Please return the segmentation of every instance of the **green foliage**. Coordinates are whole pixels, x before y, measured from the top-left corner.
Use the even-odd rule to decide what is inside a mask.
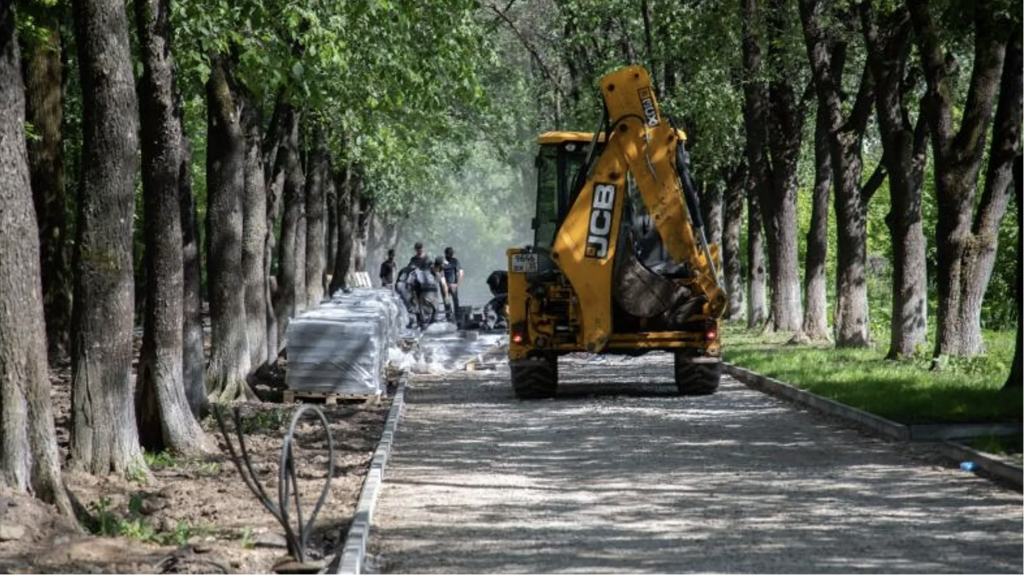
[[[120,536],[135,539],[144,543],[181,546],[186,544],[192,537],[211,533],[213,529],[207,526],[195,526],[186,521],[179,521],[170,532],[159,532],[142,514],[142,494],[136,493],[130,497],[126,516],[122,517],[114,511],[110,499],[103,497],[89,504],[89,508],[95,516],[89,531],[97,536],[112,537]]]
[[[147,465],[151,468],[176,467],[181,463],[173,454],[167,451],[156,452],[144,451],[144,458]]]
[[[835,349],[830,346],[799,347],[786,345],[786,337],[779,335],[763,337],[757,333],[728,325],[723,338],[726,360],[814,393],[895,421],[906,423],[944,422],[1019,421],[1023,415],[1021,389],[1002,390],[1014,349],[1013,333],[985,332],[988,354],[973,359],[950,361],[941,371],[933,371],[927,358],[911,361],[884,361],[885,347],[863,350]]]

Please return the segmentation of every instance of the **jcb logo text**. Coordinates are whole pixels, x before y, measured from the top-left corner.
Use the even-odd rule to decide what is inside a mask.
[[[609,238],[611,234],[616,192],[615,186],[611,184],[594,184],[593,199],[589,225],[587,242],[585,251],[587,257],[602,259],[607,258],[609,251]]]

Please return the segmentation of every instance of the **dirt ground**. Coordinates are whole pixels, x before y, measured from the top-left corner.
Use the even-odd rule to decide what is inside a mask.
[[[149,457],[152,478],[132,480],[65,472],[63,478],[71,494],[92,525],[84,528],[35,499],[0,490],[0,572],[17,573],[73,572],[78,573],[212,573],[223,572],[269,573],[287,554],[283,528],[246,486],[232,460],[214,418],[208,416],[201,425],[217,442],[221,453],[202,460],[185,460],[164,456]],[[389,410],[390,398],[376,403],[320,405],[329,421],[335,448],[335,470],[329,493],[311,531],[307,548],[311,559],[330,563],[333,555],[340,552],[371,459]],[[249,432],[245,441],[254,469],[270,500],[278,503],[278,473],[283,439],[297,404],[282,405],[283,364],[254,385],[262,401],[239,404]],[[326,437],[318,419],[309,412],[298,424],[293,442],[304,522],[320,494],[327,474],[328,453]],[[66,365],[52,374],[59,447],[66,456],[69,435],[70,369]]]

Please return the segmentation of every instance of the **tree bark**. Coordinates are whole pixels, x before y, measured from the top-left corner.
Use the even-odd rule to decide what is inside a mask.
[[[884,151],[882,161],[889,173],[890,209],[886,222],[892,236],[893,255],[892,308],[891,338],[887,359],[909,358],[915,356],[919,347],[925,343],[927,332],[927,301],[926,246],[921,215],[922,205],[922,187],[926,157],[927,134],[922,113],[916,129],[911,122],[905,97],[911,93],[912,86],[907,85],[906,71],[910,45],[911,26],[906,9],[899,8],[878,23],[870,3],[866,2],[859,5],[863,33],[867,45],[869,67],[876,85],[875,102]]]
[[[70,453],[71,467],[95,474],[138,472],[146,470],[135,422],[132,373],[134,302],[133,254],[134,182],[137,149],[137,112],[127,19],[123,2],[116,0],[75,0],[74,15],[81,79],[83,114],[83,142],[74,265],[75,272],[72,329],[72,427]]]
[[[828,5],[817,0],[800,0],[800,13],[819,106],[825,110],[829,132],[837,227],[837,290],[834,325],[836,345],[840,347],[868,347],[870,343],[866,266],[867,202],[882,180],[873,177],[870,184],[861,189],[863,135],[870,117],[873,83],[867,69],[863,70],[856,98],[849,114],[844,114],[841,92],[846,45],[841,39],[830,37],[822,27],[821,18]]]
[[[1024,314],[1018,313],[1018,322],[1016,343],[1014,356],[1008,378],[1004,385],[1004,389],[1024,386],[1024,366],[1022,362],[1024,349]],[[1014,162],[1014,185],[1017,225],[1018,231],[1024,229],[1022,218],[1022,201],[1024,194],[1024,160],[1019,153]],[[1017,268],[1017,274],[1015,294],[1017,309],[1020,310],[1022,303],[1022,281],[1024,281],[1024,274],[1022,274],[1022,261],[1019,257],[1016,262]]]
[[[32,124],[37,137],[28,141],[28,158],[36,216],[38,220],[44,306],[49,356],[51,360],[66,357],[69,349],[69,332],[71,320],[71,292],[72,278],[68,254],[65,176],[62,140],[63,106],[63,76],[61,59],[62,51],[57,10],[51,8],[37,11],[38,23],[51,31],[45,40],[26,43],[24,75],[25,79],[26,121]]]
[[[324,282],[326,258],[326,234],[324,216],[326,183],[330,178],[330,159],[324,135],[318,130],[315,134],[316,143],[310,159],[309,176],[306,182],[305,205],[306,216],[305,287],[303,293],[307,308],[316,308],[324,298],[325,289]]]
[[[723,229],[724,194],[723,190],[718,182],[709,183],[706,182],[702,185],[701,206],[703,213],[703,218],[706,226],[707,240],[710,244],[721,245],[722,241]]]
[[[202,417],[208,405],[204,372],[206,363],[202,311],[201,278],[201,264],[200,260],[198,211],[191,183],[191,149],[186,137],[183,142],[183,153],[179,170],[179,215],[181,220],[183,271],[183,381],[190,408],[194,416],[198,418]],[[184,134],[184,123],[182,129]]]
[[[983,190],[963,257],[959,316],[956,323],[963,327],[960,335],[963,352],[970,355],[983,353],[985,349],[981,331],[981,316],[982,304],[991,276],[998,248],[999,228],[1011,198],[1011,186],[1013,179],[1013,164],[1020,151],[1022,108],[1022,72],[1024,65],[1021,55],[1021,25],[1017,24],[1011,33],[1006,50],[1002,73]]]
[[[244,92],[240,94],[242,126],[245,133],[244,172],[244,190],[242,236],[242,284],[244,288],[244,303],[250,366],[255,369],[266,363],[268,358],[267,289],[265,254],[268,230],[267,194],[261,146],[262,142],[259,110],[251,95]]]
[[[346,276],[351,268],[351,257],[353,245],[353,231],[352,202],[351,193],[352,167],[349,163],[344,169],[338,171],[335,175],[335,186],[338,197],[337,205],[338,237],[338,249],[335,259],[335,264],[329,289],[330,293],[334,293],[340,289],[346,287]]]
[[[338,198],[332,166],[328,170],[324,175],[327,219],[326,258],[325,262],[324,287],[330,296],[329,287],[333,277],[338,247]]]
[[[178,105],[175,64],[171,55],[170,0],[136,0],[135,11],[143,73],[138,85],[141,124],[142,178],[143,183],[146,284],[146,299],[143,339],[136,386],[136,411],[141,440],[144,446],[154,451],[171,450],[181,454],[196,455],[210,449],[202,430],[190,409],[183,379],[183,320],[184,276],[182,235],[180,213],[180,181],[183,152],[182,111]]]
[[[24,128],[25,99],[22,86],[13,4],[10,0],[0,0],[0,182],[0,274],[0,381],[0,484],[21,493],[31,493],[40,499],[55,504],[63,515],[73,516],[70,502],[63,488],[51,399],[46,353],[46,328],[44,324],[38,227],[33,205]]]
[[[744,86],[744,123],[747,135],[746,157],[758,202],[769,262],[770,304],[770,328],[774,330],[795,331],[799,329],[802,316],[797,251],[796,195],[797,190],[796,169],[802,137],[803,113],[791,83],[796,71],[787,69],[778,53],[779,38],[787,33],[783,5],[774,1],[767,11],[769,68],[773,79],[769,84],[761,79],[766,72],[762,57],[761,35],[762,19],[758,0],[744,0],[740,6],[743,25],[743,68],[748,79]]]
[[[767,319],[765,313],[766,304],[765,289],[765,263],[764,259],[762,217],[757,195],[752,189],[748,179],[747,202],[748,210],[747,281],[748,294],[747,317],[747,326],[751,328],[762,326]]]
[[[353,239],[351,271],[358,272],[366,271],[367,248],[369,233],[369,226],[373,213],[371,200],[365,195],[364,180],[361,171],[357,169],[353,175],[351,194],[352,194],[354,236]]]
[[[736,321],[745,319],[746,311],[744,304],[744,283],[740,240],[745,199],[745,189],[747,177],[745,164],[740,163],[732,170],[727,179],[727,186],[725,194],[725,203],[722,248],[722,256],[726,288],[729,298],[725,319]]]
[[[769,158],[767,150],[767,113],[768,99],[765,86],[759,78],[762,69],[760,37],[759,33],[760,17],[758,0],[741,0],[741,20],[743,24],[743,68],[748,80],[744,87],[744,123],[746,131],[745,156],[748,168],[747,190],[748,202],[748,285],[747,327],[760,326],[766,319],[764,314],[765,292],[765,278],[762,229],[763,215],[761,199],[769,196],[771,173],[768,166]]]
[[[814,154],[815,177],[812,198],[812,212],[810,226],[806,237],[807,245],[805,258],[805,285],[806,303],[801,334],[808,340],[817,341],[830,339],[827,314],[827,278],[828,216],[832,182],[827,119],[823,108],[819,106],[816,115]]]
[[[927,85],[926,116],[931,136],[934,159],[938,216],[936,227],[938,312],[934,355],[971,356],[981,351],[981,343],[973,334],[977,332],[970,324],[973,309],[965,313],[961,308],[975,303],[964,301],[964,286],[978,278],[970,276],[980,272],[973,260],[988,248],[973,245],[972,220],[978,176],[984,155],[986,134],[995,104],[1006,45],[1005,28],[994,13],[995,7],[981,2],[974,6],[974,57],[967,100],[962,108],[957,104],[947,78],[951,74],[927,0],[909,0],[908,4]],[[962,111],[962,120],[958,131],[953,126],[954,106]]]
[[[275,309],[279,343],[284,342],[289,320],[297,314],[298,306],[299,285],[306,285],[300,282],[304,273],[304,263],[300,274],[300,251],[304,253],[305,249],[304,242],[299,250],[300,226],[304,226],[304,180],[299,155],[299,113],[288,105],[283,112],[284,131],[286,135],[278,149],[276,161],[281,165],[274,170],[283,175],[283,211],[278,249],[278,261],[277,292],[274,304]]]
[[[239,289],[239,278],[243,277],[242,266],[243,201],[245,181],[245,139],[240,122],[235,93],[225,57],[217,56],[211,63],[211,74],[207,83],[208,139],[207,168],[208,204],[206,226],[208,286],[211,328],[211,354],[206,373],[208,395],[211,401],[228,402],[240,399],[254,399],[255,395],[247,384],[246,379],[251,367],[246,327],[244,289]]]
[[[771,77],[768,87],[767,141],[770,158],[766,168],[771,171],[768,185],[759,188],[765,195],[760,197],[766,233],[766,245],[769,263],[770,301],[770,316],[775,330],[794,332],[800,330],[803,316],[799,272],[797,203],[798,181],[797,173],[802,142],[806,107],[794,87],[800,76],[800,70],[789,64],[782,48],[784,39],[791,34],[791,26],[786,15],[786,3],[781,0],[769,0],[767,20],[771,34],[768,44],[768,58]]]

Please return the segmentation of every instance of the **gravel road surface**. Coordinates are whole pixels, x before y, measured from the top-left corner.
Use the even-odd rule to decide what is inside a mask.
[[[831,419],[750,390],[728,377],[717,395],[696,398],[675,396],[669,355],[651,354],[643,357],[595,363],[580,359],[562,359],[558,398],[524,403],[513,397],[505,370],[414,377],[407,393],[407,406],[374,516],[370,540],[371,569],[396,573],[681,573],[686,572],[837,573],[1022,573],[1022,495],[955,468],[925,447],[877,439]]]

